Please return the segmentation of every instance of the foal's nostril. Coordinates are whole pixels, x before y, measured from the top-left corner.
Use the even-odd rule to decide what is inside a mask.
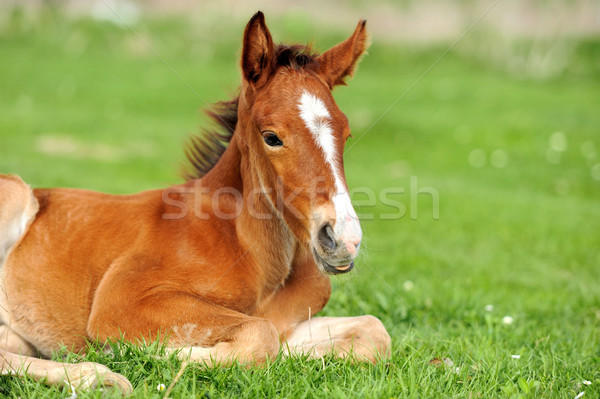
[[[327,223],[319,230],[318,237],[319,242],[324,249],[333,250],[337,249],[337,244],[335,239],[333,230],[330,224]]]

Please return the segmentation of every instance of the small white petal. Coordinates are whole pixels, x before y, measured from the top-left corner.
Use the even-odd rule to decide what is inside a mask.
[[[158,384],[157,389],[159,392],[164,391],[166,387],[165,386],[164,384]]]
[[[403,283],[403,287],[405,291],[412,291],[414,287],[414,283],[412,281],[408,280]]]
[[[582,382],[583,384],[588,386],[592,384],[592,382],[588,380],[583,380]]]
[[[559,152],[563,152],[566,151],[567,147],[567,140],[566,135],[562,132],[554,132],[550,137],[549,142],[550,148],[551,148],[555,151]]]
[[[521,356],[517,354],[513,354],[515,355],[511,355],[511,358],[516,359],[520,359]]]
[[[65,380],[62,381],[70,388],[71,394],[67,399],[77,399],[77,394],[75,390],[75,387],[67,381]]]
[[[492,312],[494,309],[494,305],[490,304],[486,305],[484,309],[488,312]]]
[[[503,316],[502,322],[507,325],[508,325],[512,324],[514,320],[513,317],[509,316],[505,316],[504,318]]]
[[[575,399],[578,399],[582,397],[583,395],[584,397],[585,391],[583,391],[581,392],[575,396]]]

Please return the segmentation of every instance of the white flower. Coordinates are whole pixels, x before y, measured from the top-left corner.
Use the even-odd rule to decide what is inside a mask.
[[[484,309],[488,312],[492,312],[494,309],[494,305],[490,304],[486,305]]]
[[[575,396],[575,399],[578,399],[582,397],[583,395],[584,397],[585,391],[583,391],[581,392]]]
[[[162,384],[158,384],[157,389],[160,392],[164,391],[166,387],[165,386],[165,385],[161,383]]]
[[[514,320],[513,317],[509,316],[504,316],[502,320],[502,323],[508,325],[512,324]]]
[[[70,388],[71,394],[67,399],[77,399],[77,394],[75,390],[75,387],[67,381],[65,380],[62,381]]]
[[[520,359],[521,356],[517,354],[513,354],[512,356],[511,354],[511,358],[516,359]]]
[[[588,380],[583,380],[582,382],[583,384],[588,386],[592,384],[592,382]]]
[[[414,287],[414,283],[412,281],[408,280],[403,283],[403,287],[405,291],[412,291]]]

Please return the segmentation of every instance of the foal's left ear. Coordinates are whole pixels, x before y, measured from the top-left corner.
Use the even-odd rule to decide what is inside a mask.
[[[263,12],[258,11],[250,20],[245,29],[243,43],[242,58],[241,62],[243,77],[247,82],[253,85],[259,86],[265,83],[274,68],[275,58],[274,60],[275,49],[271,35],[266,25]]]
[[[345,84],[344,79],[347,76],[352,76],[360,58],[365,52],[369,45],[369,41],[366,29],[366,20],[360,20],[352,36],[323,53],[317,59],[319,63],[319,72],[332,89],[335,85]]]

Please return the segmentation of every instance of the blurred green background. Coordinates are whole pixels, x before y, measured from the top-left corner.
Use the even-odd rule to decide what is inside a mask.
[[[123,194],[178,183],[185,139],[207,121],[199,111],[204,105],[229,97],[239,85],[238,58],[244,24],[257,9],[264,11],[275,41],[311,42],[322,51],[350,35],[359,18],[367,18],[373,44],[350,85],[334,90],[335,99],[350,121],[354,137],[348,141],[345,158],[348,185],[372,190],[377,198],[384,189],[405,188],[405,193],[391,196],[407,211],[402,218],[382,219],[391,209],[380,201],[369,207],[363,194],[353,197],[363,221],[366,243],[355,273],[335,280],[335,291],[324,314],[337,316],[370,313],[382,319],[394,340],[393,370],[383,384],[361,387],[374,396],[415,394],[464,397],[471,393],[487,396],[535,395],[572,397],[584,389],[589,397],[600,394],[600,5],[592,1],[426,1],[278,2],[106,1],[90,2],[8,2],[0,6],[0,173],[17,173],[35,187],[69,186]],[[460,371],[451,375],[431,371],[430,359],[448,357]],[[433,216],[434,202],[429,194],[416,194],[410,178],[439,196],[439,219]]]

